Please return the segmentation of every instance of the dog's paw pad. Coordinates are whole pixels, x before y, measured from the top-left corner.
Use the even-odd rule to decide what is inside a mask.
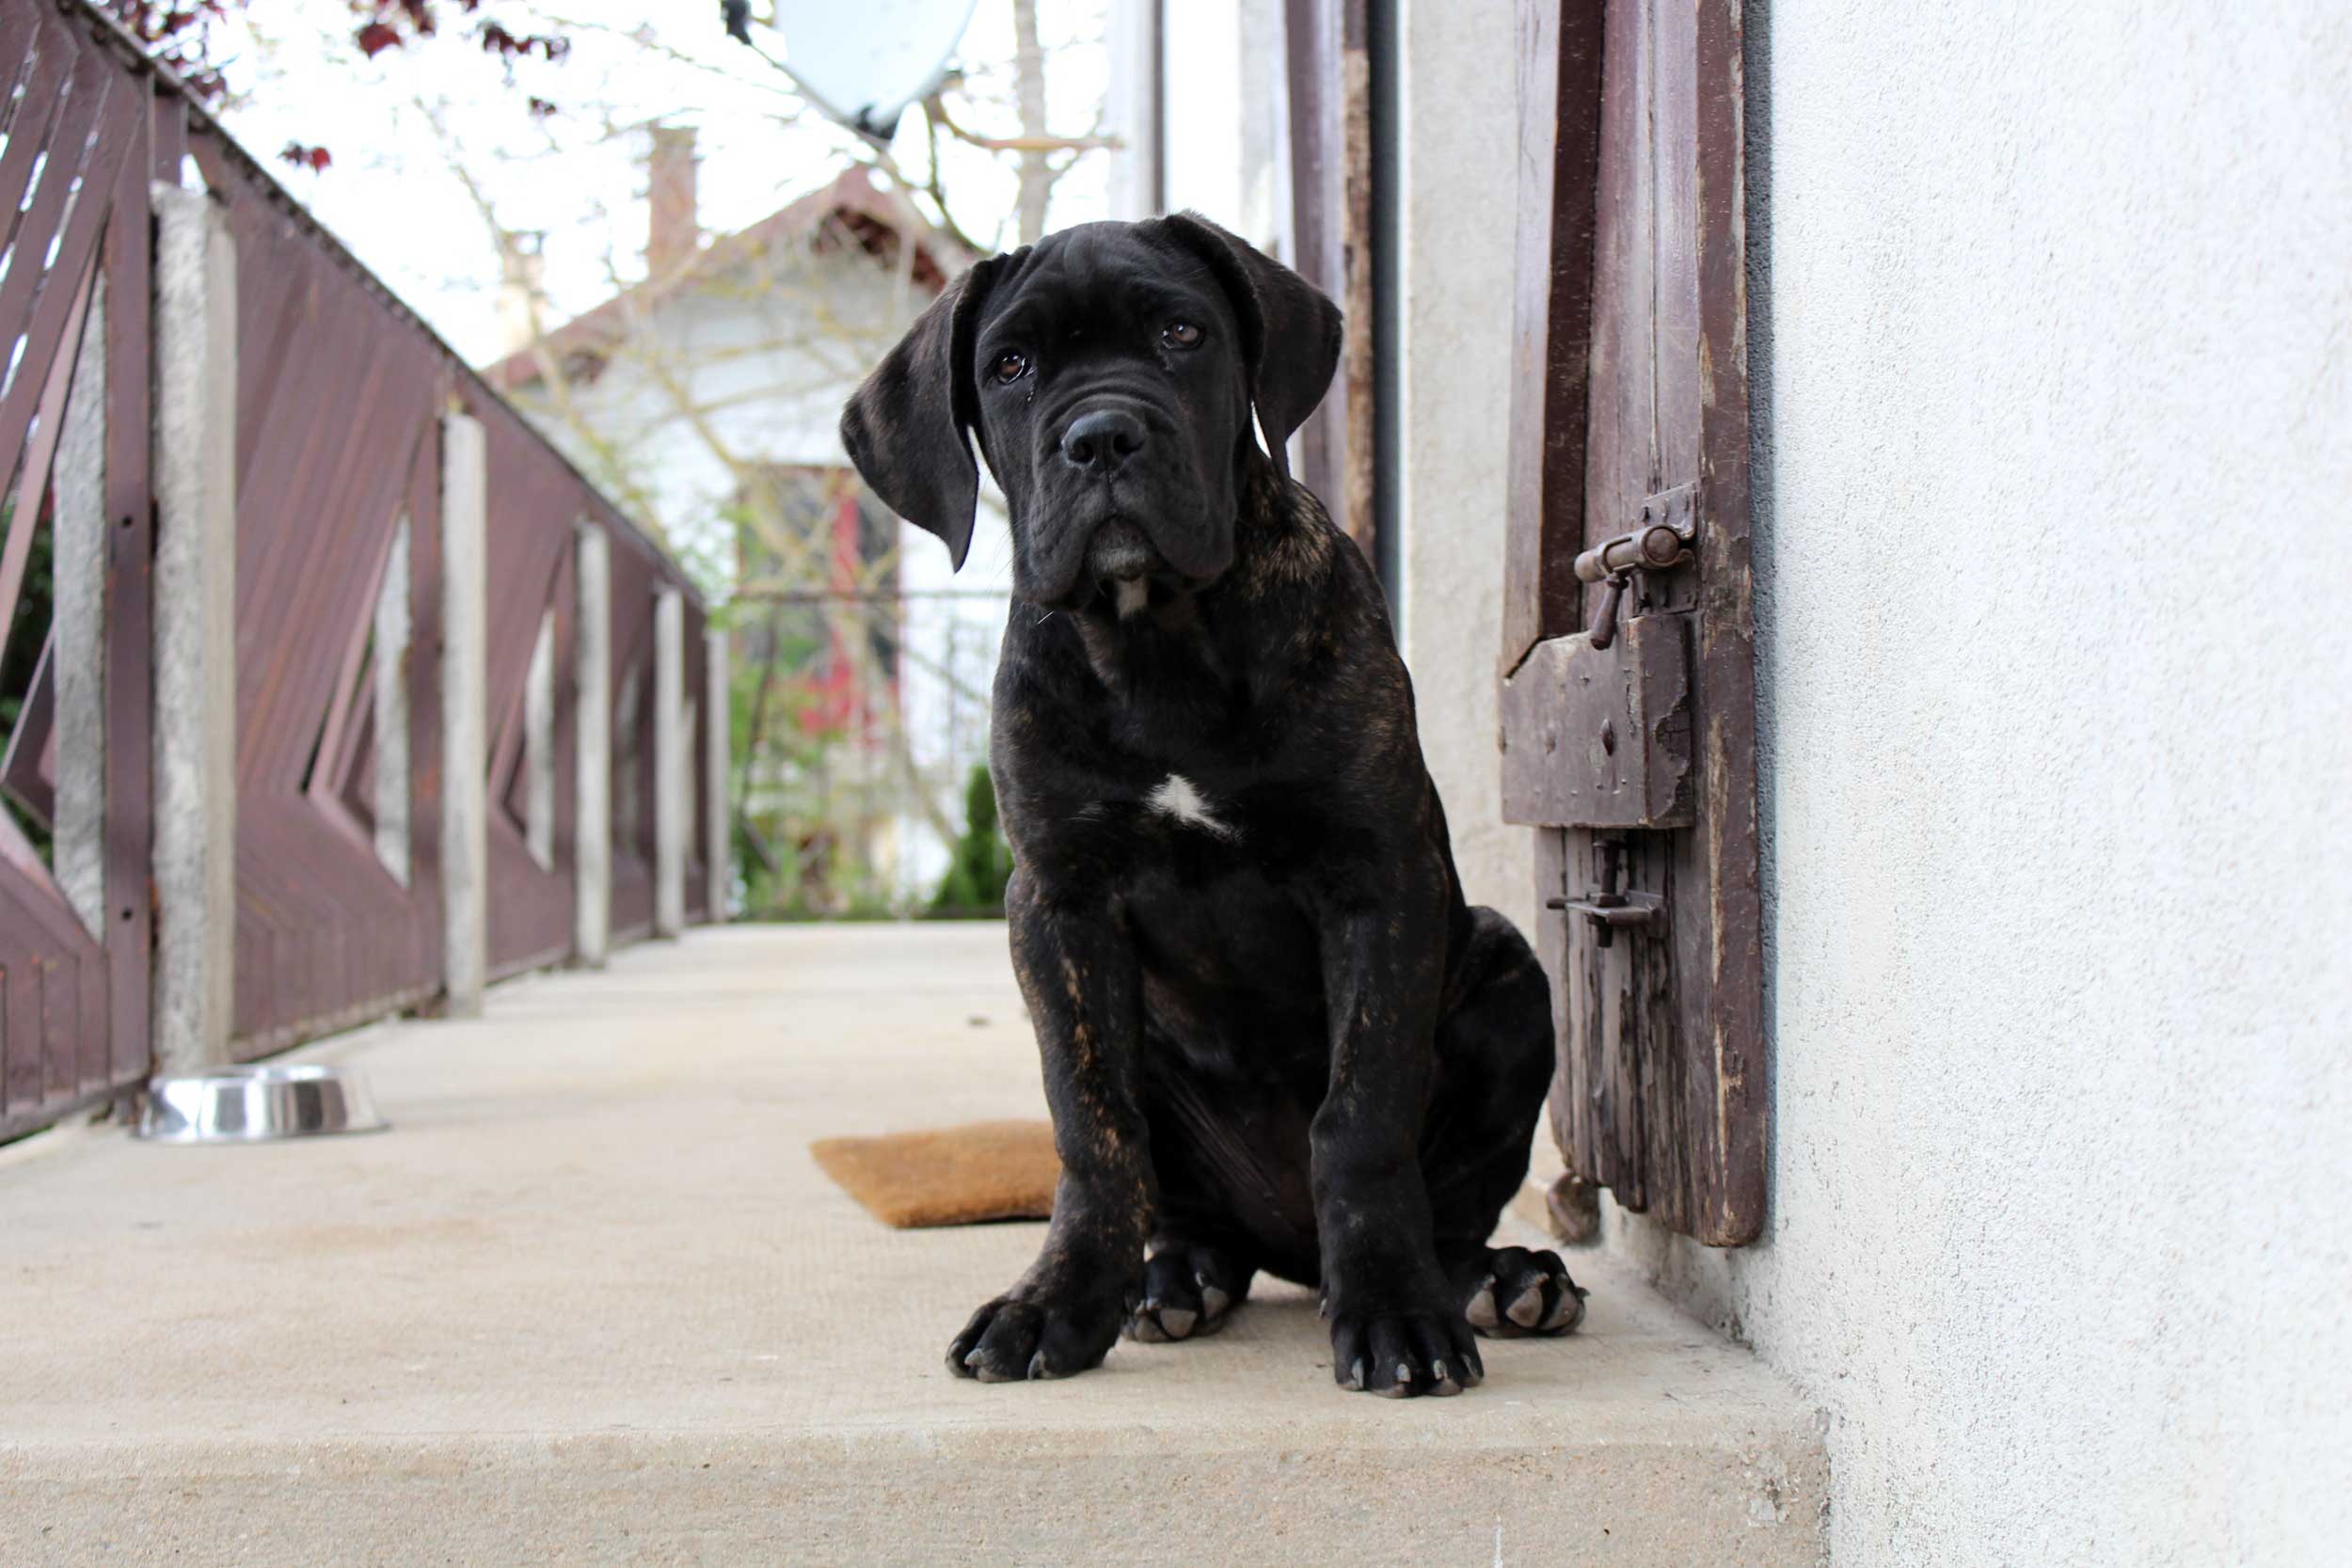
[[[1474,1328],[1489,1337],[1559,1336],[1573,1330],[1583,1318],[1586,1291],[1574,1284],[1559,1256],[1551,1251],[1507,1247],[1490,1253],[1487,1272],[1472,1289],[1464,1314]]]

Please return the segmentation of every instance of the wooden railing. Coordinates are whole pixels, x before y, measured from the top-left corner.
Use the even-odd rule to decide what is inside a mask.
[[[0,1138],[116,1095],[162,1067],[254,1056],[373,1016],[415,1006],[469,1010],[485,978],[568,959],[600,962],[608,945],[706,918],[724,904],[724,659],[680,570],[314,222],[171,81],[80,0],[0,0],[0,70],[18,72],[0,113],[0,209],[13,222],[0,269],[0,622],[8,627],[0,680],[8,813],[0,821]]]

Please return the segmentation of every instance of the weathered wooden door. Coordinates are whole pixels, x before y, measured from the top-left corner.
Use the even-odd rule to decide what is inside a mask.
[[[1562,1052],[1551,1103],[1553,1128],[1572,1173],[1610,1187],[1619,1202],[1713,1245],[1750,1242],[1763,1220],[1766,1105],[1755,776],[1742,229],[1740,23],[1739,0],[1522,0],[1520,8],[1520,185],[1502,709],[1506,817],[1536,828],[1542,955],[1553,980]]]

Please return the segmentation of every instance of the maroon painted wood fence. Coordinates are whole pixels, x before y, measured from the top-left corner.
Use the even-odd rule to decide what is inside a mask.
[[[233,1053],[248,1058],[366,1018],[431,1001],[440,981],[439,420],[454,409],[482,422],[488,451],[489,755],[481,758],[490,793],[489,959],[493,974],[562,960],[574,942],[576,538],[584,526],[609,534],[613,594],[613,940],[651,928],[654,815],[653,597],[665,587],[684,591],[686,692],[701,692],[704,607],[675,565],[279,189],[275,181],[106,22],[74,0],[0,0],[0,73],[15,71],[0,103],[0,200],[13,226],[0,259],[0,717],[10,732],[0,776],[13,811],[0,816],[0,1139],[134,1085],[149,1071],[152,489],[149,471],[152,244],[148,182],[200,181],[223,212],[237,252],[236,913]],[[60,559],[104,531],[102,799],[59,720],[59,626],[41,626],[22,588],[42,544]],[[405,748],[376,735],[380,602],[405,564],[408,638],[395,672],[405,693]],[[407,829],[400,854],[387,852],[376,809],[389,799],[378,760],[405,752]],[[698,709],[689,741],[693,854],[706,843],[703,729],[727,717]],[[96,486],[70,461],[77,419],[103,432]],[[686,867],[690,917],[707,915],[700,860]],[[54,837],[72,810],[98,812],[95,834]]]
[[[147,750],[150,670],[146,562],[152,547],[149,494],[150,87],[64,16],[26,0],[0,3],[0,69],[13,72],[0,104],[0,209],[11,222],[0,268],[0,616],[12,657],[39,648],[40,674],[15,715],[5,765],[9,796],[25,816],[0,813],[0,1135],[40,1124],[139,1077],[146,1069],[151,914],[146,884],[151,797]],[[55,749],[55,626],[43,626],[23,593],[32,557],[61,528],[103,531],[107,559],[99,620],[107,645],[103,772],[96,781],[61,781]],[[93,864],[55,867],[38,845],[60,808],[94,810],[103,818]],[[94,419],[99,433],[96,475],[60,474],[61,437],[82,419]]]

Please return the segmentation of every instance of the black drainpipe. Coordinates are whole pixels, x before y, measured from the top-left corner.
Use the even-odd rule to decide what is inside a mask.
[[[1372,277],[1374,320],[1374,477],[1375,567],[1402,633],[1401,472],[1402,438],[1398,372],[1402,336],[1402,316],[1398,285],[1401,242],[1398,218],[1399,43],[1396,0],[1366,0],[1366,40],[1370,82]]]

